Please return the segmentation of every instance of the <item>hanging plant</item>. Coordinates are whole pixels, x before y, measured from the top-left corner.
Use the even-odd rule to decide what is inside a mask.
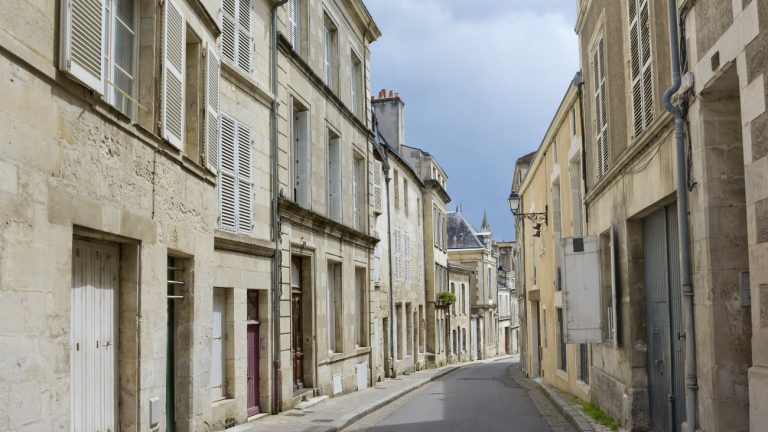
[[[435,304],[438,309],[444,309],[448,308],[456,302],[456,296],[452,293],[447,291],[443,291],[438,293],[437,298]]]

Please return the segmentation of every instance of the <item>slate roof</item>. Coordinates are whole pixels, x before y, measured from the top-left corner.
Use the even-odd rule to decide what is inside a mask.
[[[484,244],[478,239],[478,234],[474,227],[465,218],[460,212],[455,211],[447,213],[447,223],[448,249],[462,249],[485,248]]]

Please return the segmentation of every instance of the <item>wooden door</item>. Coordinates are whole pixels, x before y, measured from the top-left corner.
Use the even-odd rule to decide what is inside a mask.
[[[303,308],[302,295],[300,290],[294,290],[292,293],[292,333],[293,373],[295,390],[304,388],[304,360],[303,337],[303,328],[302,324],[303,320],[302,312]]]
[[[116,422],[116,312],[118,285],[119,251],[116,245],[76,240],[73,243],[70,340],[71,358],[70,366],[71,398],[71,428],[72,432],[116,431]]]

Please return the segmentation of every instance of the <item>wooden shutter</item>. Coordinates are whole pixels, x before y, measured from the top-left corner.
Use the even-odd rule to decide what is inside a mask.
[[[213,301],[212,334],[211,335],[211,384],[212,400],[216,401],[226,397],[225,359],[224,355],[225,351],[224,343],[225,337],[224,331],[225,325],[225,295],[222,293],[215,293]]]
[[[372,188],[373,196],[373,212],[379,214],[383,213],[383,195],[382,191],[383,177],[383,169],[381,161],[374,161],[373,164],[374,165],[373,172]]]
[[[309,133],[309,110],[298,111],[295,117],[296,163],[295,167],[296,171],[295,182],[296,182],[297,204],[308,209],[311,207],[311,175]]]
[[[222,5],[222,38],[221,47],[223,56],[234,63],[237,63],[237,13],[238,9],[237,0],[223,0]]]
[[[341,222],[342,217],[341,200],[341,144],[339,138],[333,138],[329,147],[329,170],[328,174],[329,188],[329,217],[337,222]]]
[[[206,87],[205,135],[205,165],[209,171],[216,173],[218,165],[219,153],[219,148],[220,122],[219,118],[220,92],[220,61],[214,50],[210,46],[207,50]]]
[[[629,4],[628,11],[630,33],[629,37],[630,49],[631,89],[632,94],[633,130],[635,137],[639,136],[650,124],[653,119],[653,85],[649,11],[649,0],[628,0]]]
[[[565,238],[561,240],[563,287],[563,306],[565,317],[564,336],[567,343],[602,343],[603,335],[600,307],[601,303],[600,264],[600,253],[598,236],[578,238]]]
[[[236,176],[236,143],[237,127],[234,119],[222,113],[221,118],[220,165],[219,166],[219,197],[220,225],[221,229],[233,232],[237,231],[236,217],[237,213]]]
[[[163,47],[163,79],[162,102],[162,137],[179,150],[183,148],[184,121],[184,93],[185,87],[184,80],[185,58],[185,21],[182,11],[173,0],[166,0],[164,6]]]
[[[104,60],[105,34],[104,19],[106,7],[105,0],[62,0],[61,23],[60,68],[70,76],[101,95],[105,93],[105,67]]]
[[[237,21],[238,25],[237,40],[237,63],[240,68],[247,73],[251,72],[252,41],[251,22],[251,0],[238,0],[238,12]]]
[[[243,124],[238,122],[237,127],[237,209],[237,232],[243,234],[250,234],[252,230],[252,177],[251,172],[252,162],[251,158],[252,134],[251,129]]]

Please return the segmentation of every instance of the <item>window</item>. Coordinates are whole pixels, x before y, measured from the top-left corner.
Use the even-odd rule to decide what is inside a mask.
[[[602,309],[602,322],[607,324],[603,326],[604,335],[603,333],[604,340],[613,342],[614,346],[618,346],[618,342],[617,337],[619,333],[618,328],[619,319],[617,311],[619,301],[617,293],[615,264],[618,258],[617,251],[616,237],[613,226],[610,230],[601,234],[599,239],[600,243],[600,280],[602,296],[601,304],[605,305]]]
[[[440,231],[438,215],[438,210],[436,205],[433,205],[433,211],[432,215],[433,221],[433,234],[434,246],[437,247],[439,246]]]
[[[105,90],[108,102],[125,115],[133,118],[136,78],[136,51],[137,37],[136,6],[134,0],[114,0],[105,2],[108,20],[106,28],[109,42],[105,48],[107,71],[109,76]]]
[[[557,144],[557,143],[556,139],[553,139],[550,144],[551,152],[552,150],[553,165],[557,165],[558,163]]]
[[[356,347],[362,347],[367,346],[367,306],[366,273],[364,268],[357,268],[355,273],[356,283],[355,291],[356,295],[355,304],[355,327]]]
[[[407,355],[413,355],[413,350],[414,346],[413,343],[414,325],[412,317],[412,307],[411,303],[406,303],[405,311],[406,327],[406,350]]]
[[[575,107],[571,109],[570,114],[570,129],[572,137],[577,135],[577,124],[576,109]]]
[[[396,209],[399,209],[400,206],[399,201],[400,203],[399,181],[399,174],[397,170],[394,170],[394,177],[393,175],[394,181],[393,186],[394,192],[394,204]]]
[[[467,295],[466,286],[463,282],[461,285],[462,293],[462,314],[466,315],[467,313],[467,307],[466,309],[467,303],[466,304],[467,299]]]
[[[329,262],[328,266],[327,285],[328,340],[329,352],[336,353],[343,352],[343,322],[342,311],[343,307],[342,288],[341,264],[337,263]]]
[[[362,117],[362,97],[363,93],[362,86],[362,65],[358,56],[354,52],[351,56],[350,92],[350,109],[354,115],[359,118]]]
[[[409,206],[408,181],[405,179],[403,179],[403,206],[405,215],[408,216],[409,210]]]
[[[311,206],[311,177],[309,121],[310,119],[309,111],[299,104],[298,102],[294,101],[293,106],[293,145],[294,159],[293,175],[294,181],[294,200],[298,205],[309,209]]]
[[[353,158],[354,162],[353,167],[353,228],[360,230],[364,228],[364,218],[367,213],[365,210],[365,161],[362,157],[355,153]]]
[[[606,78],[605,45],[604,38],[601,37],[593,46],[591,55],[592,59],[592,69],[594,80],[593,84],[594,86],[593,92],[594,98],[593,103],[594,115],[596,155],[596,168],[597,178],[601,178],[608,170],[608,130],[606,103]]]
[[[650,29],[649,10],[649,0],[628,0],[630,59],[632,86],[632,100],[634,132],[636,138],[649,126],[653,119],[653,82]]]
[[[569,163],[570,191],[570,203],[571,213],[572,237],[579,237],[583,235],[582,199],[582,191],[581,160],[581,156],[577,156]]]
[[[221,48],[223,56],[234,64],[241,70],[247,74],[251,73],[252,38],[251,27],[251,0],[223,0],[222,5],[222,31]]]
[[[252,198],[251,157],[252,133],[251,129],[228,115],[222,113],[221,120],[221,139],[219,179],[219,225],[222,230],[244,234],[250,234],[252,229]]]
[[[403,348],[403,318],[402,303],[397,303],[395,307],[396,332],[396,357],[398,360],[403,358],[404,349]]]
[[[567,354],[564,333],[563,313],[562,308],[556,308],[557,316],[557,326],[558,354],[558,363],[557,365],[559,370],[567,371]]]
[[[340,223],[342,220],[342,176],[341,172],[342,168],[341,161],[341,141],[340,137],[329,130],[327,138],[328,142],[327,188],[328,206],[327,213],[328,217],[333,220]]]
[[[323,40],[323,76],[326,85],[336,92],[337,74],[338,76],[336,60],[338,50],[337,49],[337,36],[336,27],[328,16],[324,15]]]
[[[588,344],[579,344],[579,381],[585,384],[589,384],[589,374],[588,351]]]
[[[211,367],[211,382],[212,400],[215,401],[225,399],[227,395],[226,352],[225,342],[227,339],[226,330],[227,326],[226,309],[226,295],[225,290],[214,288],[213,303],[212,331],[211,338],[212,342]]]
[[[190,26],[186,26],[185,64],[184,115],[183,144],[185,153],[194,160],[200,160],[200,140],[202,136],[202,124],[203,116],[201,111],[204,101],[198,85],[203,76],[203,48],[201,39]]]

